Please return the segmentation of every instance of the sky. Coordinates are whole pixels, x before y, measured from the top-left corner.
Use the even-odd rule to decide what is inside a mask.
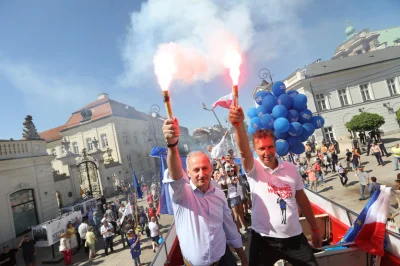
[[[161,114],[165,115],[160,89],[154,71],[153,59],[159,47],[172,42],[180,47],[180,55],[191,55],[178,71],[186,77],[174,79],[170,87],[173,110],[181,125],[190,129],[217,124],[213,114],[202,109],[202,101],[209,107],[219,98],[230,93],[231,87],[228,71],[219,62],[222,50],[233,42],[241,51],[243,60],[239,82],[239,101],[245,110],[253,106],[251,94],[255,86],[261,83],[258,73],[261,68],[269,69],[275,81],[284,79],[298,68],[308,65],[317,59],[329,60],[337,46],[345,40],[346,19],[358,31],[369,27],[370,31],[400,26],[398,16],[400,1],[394,0],[346,0],[329,1],[307,0],[251,0],[151,0],[147,1],[129,0],[78,0],[62,1],[46,0],[28,1],[0,1],[0,139],[22,138],[23,121],[26,115],[31,115],[39,132],[63,125],[74,111],[96,100],[99,93],[108,93],[110,98],[135,107],[139,111],[149,113],[151,104],[158,104],[161,108]],[[229,110],[218,108],[214,109],[224,126]]]

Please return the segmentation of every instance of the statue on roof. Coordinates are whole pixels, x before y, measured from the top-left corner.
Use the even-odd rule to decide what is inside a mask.
[[[23,134],[22,134],[24,139],[29,140],[39,140],[40,138],[39,134],[38,134],[35,126],[33,122],[32,121],[32,116],[28,115],[27,115],[23,124],[24,125]]]

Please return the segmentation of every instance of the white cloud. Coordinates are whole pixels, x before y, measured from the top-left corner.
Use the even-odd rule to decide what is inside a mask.
[[[78,104],[84,104],[88,102],[87,97],[93,98],[99,90],[99,84],[95,81],[87,77],[81,77],[74,75],[70,75],[66,74],[62,76],[55,76],[47,73],[45,69],[26,63],[11,63],[4,60],[0,60],[0,77],[2,76],[11,83],[13,87],[23,93],[26,98],[37,97],[41,99],[63,104],[69,103],[75,106]]]
[[[181,47],[179,55],[186,58],[181,62],[187,67],[182,69],[185,82],[202,80],[208,82],[225,72],[219,58],[229,43],[238,43],[246,58],[253,64],[261,62],[265,65],[268,61],[288,52],[292,53],[298,51],[303,44],[301,24],[298,16],[299,10],[312,0],[235,0],[150,0],[142,4],[140,11],[131,13],[130,25],[121,50],[121,55],[126,71],[121,75],[119,80],[121,85],[125,86],[144,87],[150,80],[154,80],[153,58],[159,46],[166,43],[173,42]]]

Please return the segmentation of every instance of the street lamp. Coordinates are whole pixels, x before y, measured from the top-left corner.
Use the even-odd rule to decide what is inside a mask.
[[[212,111],[219,124],[221,127],[222,130],[223,128],[223,127],[215,112],[213,108],[212,109],[208,109],[204,103],[202,103],[203,107],[203,109],[208,111]]]
[[[155,138],[156,146],[160,146],[158,144],[154,122],[154,120],[152,119],[160,117],[159,113],[160,111],[160,107],[156,104],[152,104],[154,105],[151,105],[149,114],[152,116],[151,123],[152,121],[153,133],[152,131],[154,140]]]
[[[253,99],[255,95],[258,91],[267,89],[268,91],[268,86],[272,86],[273,82],[272,77],[273,76],[269,70],[265,68],[261,68],[263,69],[260,69],[258,75],[261,80],[262,78],[262,81],[260,85],[255,87],[252,93],[252,94]],[[270,81],[269,83],[266,79],[267,79],[267,77]]]

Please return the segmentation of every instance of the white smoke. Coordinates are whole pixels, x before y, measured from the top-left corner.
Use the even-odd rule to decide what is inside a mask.
[[[126,72],[120,77],[120,83],[124,86],[142,86],[148,83],[149,79],[154,80],[154,73],[153,58],[158,49],[167,49],[173,52],[175,58],[179,58],[177,67],[179,75],[177,78],[186,82],[201,81],[208,82],[225,71],[221,59],[228,46],[239,47],[244,54],[244,60],[251,60],[253,64],[260,61],[264,63],[280,55],[288,49],[294,49],[302,44],[300,24],[297,14],[299,10],[308,0],[214,0],[151,0],[142,4],[140,12],[131,12],[131,20],[122,50],[122,56]]]

